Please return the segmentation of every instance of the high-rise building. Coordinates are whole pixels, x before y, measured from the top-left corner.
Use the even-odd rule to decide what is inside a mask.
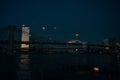
[[[26,27],[23,23],[22,28],[22,32],[21,41],[29,42],[29,35],[30,37],[29,33],[30,35],[30,31],[29,27]],[[28,49],[29,48],[29,44],[26,44],[22,43],[21,45],[21,49],[22,48]]]

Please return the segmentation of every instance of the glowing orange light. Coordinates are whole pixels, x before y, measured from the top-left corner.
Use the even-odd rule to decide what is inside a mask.
[[[99,72],[100,68],[99,70],[99,67],[93,67],[93,69],[95,72]]]

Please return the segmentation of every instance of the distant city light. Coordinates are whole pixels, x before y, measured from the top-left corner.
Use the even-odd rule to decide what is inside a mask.
[[[79,49],[75,49],[76,53],[78,50]]]
[[[105,47],[106,51],[107,50],[111,49],[109,47]]]
[[[69,40],[71,41],[67,41],[67,43],[83,43],[79,40]]]
[[[22,27],[25,27],[25,24],[23,24]]]
[[[78,37],[80,35],[76,33],[75,36]]]
[[[47,29],[45,28],[47,27],[42,27],[43,30]]]

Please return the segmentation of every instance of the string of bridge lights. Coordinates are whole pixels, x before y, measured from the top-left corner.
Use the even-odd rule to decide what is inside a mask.
[[[42,26],[42,30],[46,30],[46,29],[45,25],[43,28]],[[58,28],[54,27],[52,28],[55,30]]]
[[[45,25],[44,27],[43,25],[42,30],[45,31],[46,29]],[[77,36],[75,37],[78,37],[80,35],[77,33],[73,35]],[[56,28],[58,27],[53,27],[54,30],[58,29]]]

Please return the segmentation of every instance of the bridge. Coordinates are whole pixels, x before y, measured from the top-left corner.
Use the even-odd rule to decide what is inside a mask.
[[[20,48],[20,45],[23,44],[29,44],[30,46],[30,47],[27,51],[31,53],[39,52],[46,53],[58,53],[62,52],[67,53],[87,53],[85,52],[90,53],[112,53],[110,54],[114,53],[116,54],[120,53],[120,43],[115,40],[116,39],[111,39],[109,40],[109,44],[95,43],[93,43],[81,42],[77,40],[78,43],[71,43],[74,41],[70,42],[65,42],[57,41],[54,39],[55,40],[50,40],[50,37],[46,37],[36,34],[31,33],[29,34],[27,32],[23,32],[27,34],[30,35],[30,39],[29,43],[28,41],[21,41],[21,36],[22,30],[13,25],[11,25],[9,26],[4,28],[0,28],[1,35],[0,36],[1,37],[0,42],[0,47],[2,50],[7,49],[9,53],[11,50],[13,55],[13,51],[17,53],[24,51],[25,49]],[[5,39],[6,38],[8,39]]]
[[[37,54],[35,53],[40,54],[90,54],[94,55],[98,54],[102,55],[106,54],[110,56],[111,60],[110,59],[112,66],[112,68],[116,70],[116,71],[120,71],[120,70],[117,69],[120,67],[120,48],[119,41],[118,43],[115,39],[111,39],[109,43],[110,44],[96,43],[83,43],[79,41],[78,42],[78,43],[63,42],[55,40],[56,39],[52,40],[51,41],[50,37],[46,37],[36,34],[32,34],[34,33],[29,34],[30,35],[30,39],[32,39],[28,42],[29,41],[21,41],[21,34],[22,30],[13,25],[3,28],[0,28],[0,53],[3,53],[1,54],[0,55],[5,54],[9,55],[24,54],[28,53],[31,54]],[[19,46],[22,44],[28,44],[30,45],[29,49],[23,49]],[[24,71],[22,72],[26,72],[30,73],[28,71]],[[20,74],[18,75],[24,75],[22,74],[18,73]],[[28,34],[29,33],[25,32],[26,33]],[[28,75],[26,74],[25,74],[26,76]],[[23,66],[23,63],[22,64]]]
[[[64,52],[79,53],[86,53],[84,52],[92,53],[96,52],[97,53],[105,53],[103,52],[112,53],[120,53],[120,43],[116,42],[116,40],[115,39],[111,39],[109,43],[109,44],[88,43],[87,42],[85,43],[80,42],[78,43],[72,43],[66,42],[56,41],[55,39],[53,40],[49,39],[51,38],[51,36],[47,37],[46,35],[46,37],[36,34],[32,33],[28,34],[30,35],[30,39],[29,43],[28,41],[21,41],[21,36],[22,30],[13,25],[11,25],[9,26],[4,28],[0,28],[0,38],[1,36],[0,43],[0,48],[7,48],[9,50],[13,49],[16,50],[21,51],[22,49],[20,48],[20,44],[29,44],[30,46],[29,51],[33,50],[32,51],[32,52],[37,51],[41,51],[39,50],[46,52],[52,51],[55,52],[61,52],[62,50],[62,52],[66,51]],[[27,34],[29,33],[25,32],[23,32]],[[2,46],[3,45],[5,46]]]

